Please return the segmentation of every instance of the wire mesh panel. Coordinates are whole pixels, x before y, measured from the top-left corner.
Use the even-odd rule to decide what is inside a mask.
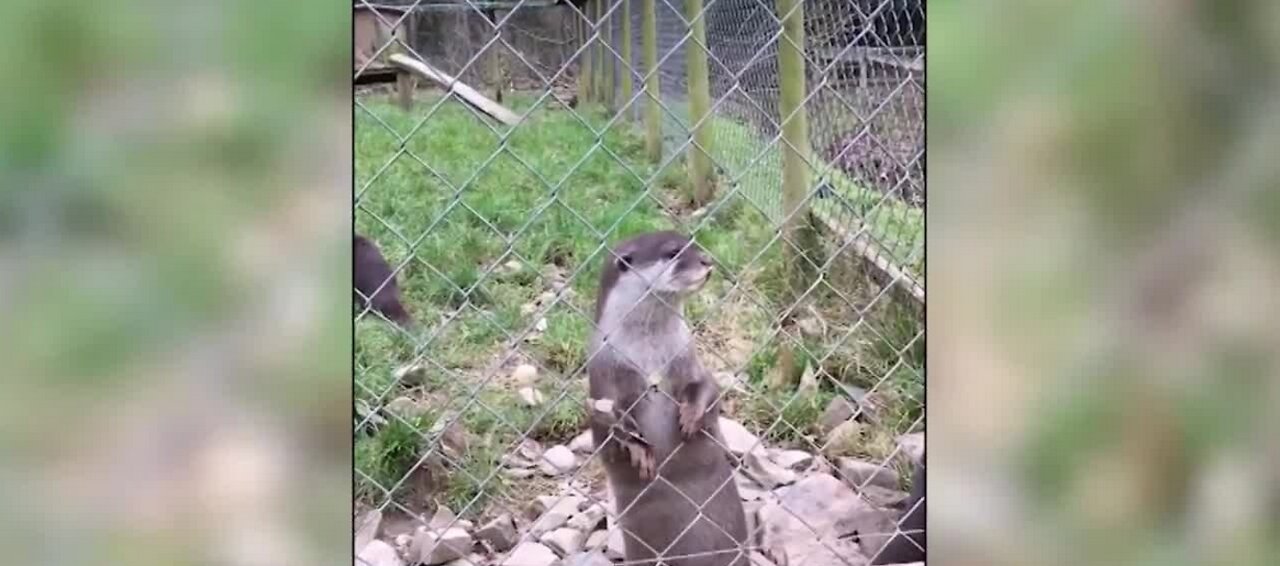
[[[922,494],[908,492],[923,467],[924,336],[919,293],[894,294],[896,288],[922,289],[923,13],[919,3],[624,0],[356,4],[357,38],[371,46],[356,58],[355,498],[357,564],[586,564],[757,565],[845,564],[922,559],[898,520],[923,505]],[[598,302],[602,280],[612,298]]]

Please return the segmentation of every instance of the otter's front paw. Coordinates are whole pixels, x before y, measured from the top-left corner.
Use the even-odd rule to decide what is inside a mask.
[[[680,423],[681,431],[685,439],[690,439],[700,431],[702,430],[704,418],[706,414],[706,408],[696,402],[686,402],[680,403]]]
[[[622,442],[629,455],[632,466],[636,468],[639,476],[642,481],[651,481],[656,475],[656,459],[651,448],[643,444],[632,441]]]

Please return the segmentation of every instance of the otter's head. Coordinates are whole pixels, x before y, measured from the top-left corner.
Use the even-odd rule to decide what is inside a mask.
[[[648,296],[656,296],[673,306],[689,295],[701,289],[708,280],[713,270],[713,264],[697,245],[688,238],[676,232],[662,231],[635,236],[617,245],[613,253],[606,257],[597,304],[597,319],[599,319],[606,301],[613,298],[610,308],[628,308]]]

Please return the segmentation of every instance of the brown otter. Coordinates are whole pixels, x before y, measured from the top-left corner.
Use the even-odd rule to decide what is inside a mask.
[[[692,334],[680,311],[683,300],[703,287],[712,270],[712,264],[690,239],[673,232],[655,232],[637,236],[620,243],[604,263],[595,315],[597,329],[592,338],[588,364],[591,425],[617,505],[627,563],[641,565],[666,564],[670,566],[747,566],[745,516],[718,424],[718,386],[696,357]]]
[[[911,563],[924,561],[926,556],[925,549],[925,469],[922,463],[917,468],[912,479],[912,488],[906,504],[906,511],[899,521],[896,533],[871,561],[870,565],[881,565]]]
[[[405,328],[413,326],[412,318],[401,302],[399,288],[391,268],[375,244],[364,236],[353,233],[354,257],[354,278],[355,288],[353,292],[354,303],[361,310],[371,308],[391,320]]]

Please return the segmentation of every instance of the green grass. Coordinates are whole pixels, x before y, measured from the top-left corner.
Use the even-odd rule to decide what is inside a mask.
[[[379,120],[401,135],[411,132],[434,103],[421,97],[412,117],[378,97],[361,100],[378,118],[356,110],[356,230],[376,241],[393,266],[408,262],[398,276],[404,300],[423,329],[412,337],[367,315],[356,322],[356,397],[373,408],[406,396],[433,408],[417,422],[388,424],[357,440],[357,466],[386,488],[405,476],[429,442],[434,418],[458,413],[469,440],[467,450],[446,476],[446,485],[430,496],[437,502],[478,514],[488,499],[508,489],[499,474],[490,484],[480,486],[525,434],[545,443],[563,442],[583,429],[584,374],[571,375],[583,362],[601,256],[599,244],[653,229],[692,229],[686,210],[678,221],[660,203],[678,202],[686,180],[679,161],[660,171],[645,161],[639,132],[623,124],[598,137],[594,131],[605,123],[599,110],[579,107],[590,127],[563,110],[542,107],[503,141],[504,126],[492,131],[468,109],[452,101],[441,106],[403,145]],[[776,428],[774,440],[801,441],[836,390],[827,382],[814,397],[785,405],[791,395],[761,387],[776,360],[777,340],[765,339],[785,293],[780,244],[767,245],[775,223],[737,194],[713,205],[695,239],[720,262],[723,273],[689,303],[687,313],[706,344],[748,343],[752,354],[729,360],[703,360],[711,367],[747,373],[755,391],[740,402],[740,420],[761,431],[781,417],[793,426]],[[859,384],[897,372],[889,381],[906,391],[919,376],[902,368],[923,368],[922,354],[902,366],[898,349],[919,329],[917,317],[872,308],[880,334],[902,327],[880,345],[865,331],[836,347],[836,322],[852,326],[858,316],[825,290],[812,299],[832,322],[833,333],[809,345],[825,370],[842,381]],[[539,366],[538,386],[548,401],[536,409],[522,406],[508,376],[514,360],[491,375],[487,371],[507,353],[509,338],[534,325],[538,318],[526,308],[550,289],[549,270],[571,275],[581,267],[583,271],[568,282],[568,292],[546,315],[546,330],[517,345],[519,360]],[[420,356],[427,358],[414,384],[396,383],[393,373]],[[864,300],[872,294],[858,289],[859,278],[841,276],[841,292]],[[382,491],[359,480],[359,497],[378,504]],[[533,99],[516,95],[505,101],[518,112],[528,108]],[[744,182],[765,183],[771,174],[750,169]],[[743,152],[724,142],[725,164]],[[738,135],[727,129],[718,130],[717,142]],[[654,179],[651,198],[642,198],[648,178]],[[906,402],[898,409],[906,416],[919,407]],[[504,266],[515,259],[521,266],[513,272]],[[742,284],[731,294],[730,278]],[[442,316],[453,320],[441,329]]]
[[[816,166],[811,179],[815,186],[824,181],[843,199],[844,205],[834,199],[810,199],[812,208],[833,221],[843,224],[855,218],[860,219],[874,238],[894,260],[922,282],[924,271],[924,216],[922,210],[863,186],[840,170],[821,161],[815,156],[811,163]],[[782,174],[781,141],[771,145],[755,133],[752,127],[729,118],[717,116],[710,121],[716,137],[712,151],[713,161],[727,172],[729,179],[737,183],[739,191],[748,197],[752,203],[776,222],[783,213],[781,197]],[[688,125],[689,119],[681,112],[676,112],[676,123]]]

